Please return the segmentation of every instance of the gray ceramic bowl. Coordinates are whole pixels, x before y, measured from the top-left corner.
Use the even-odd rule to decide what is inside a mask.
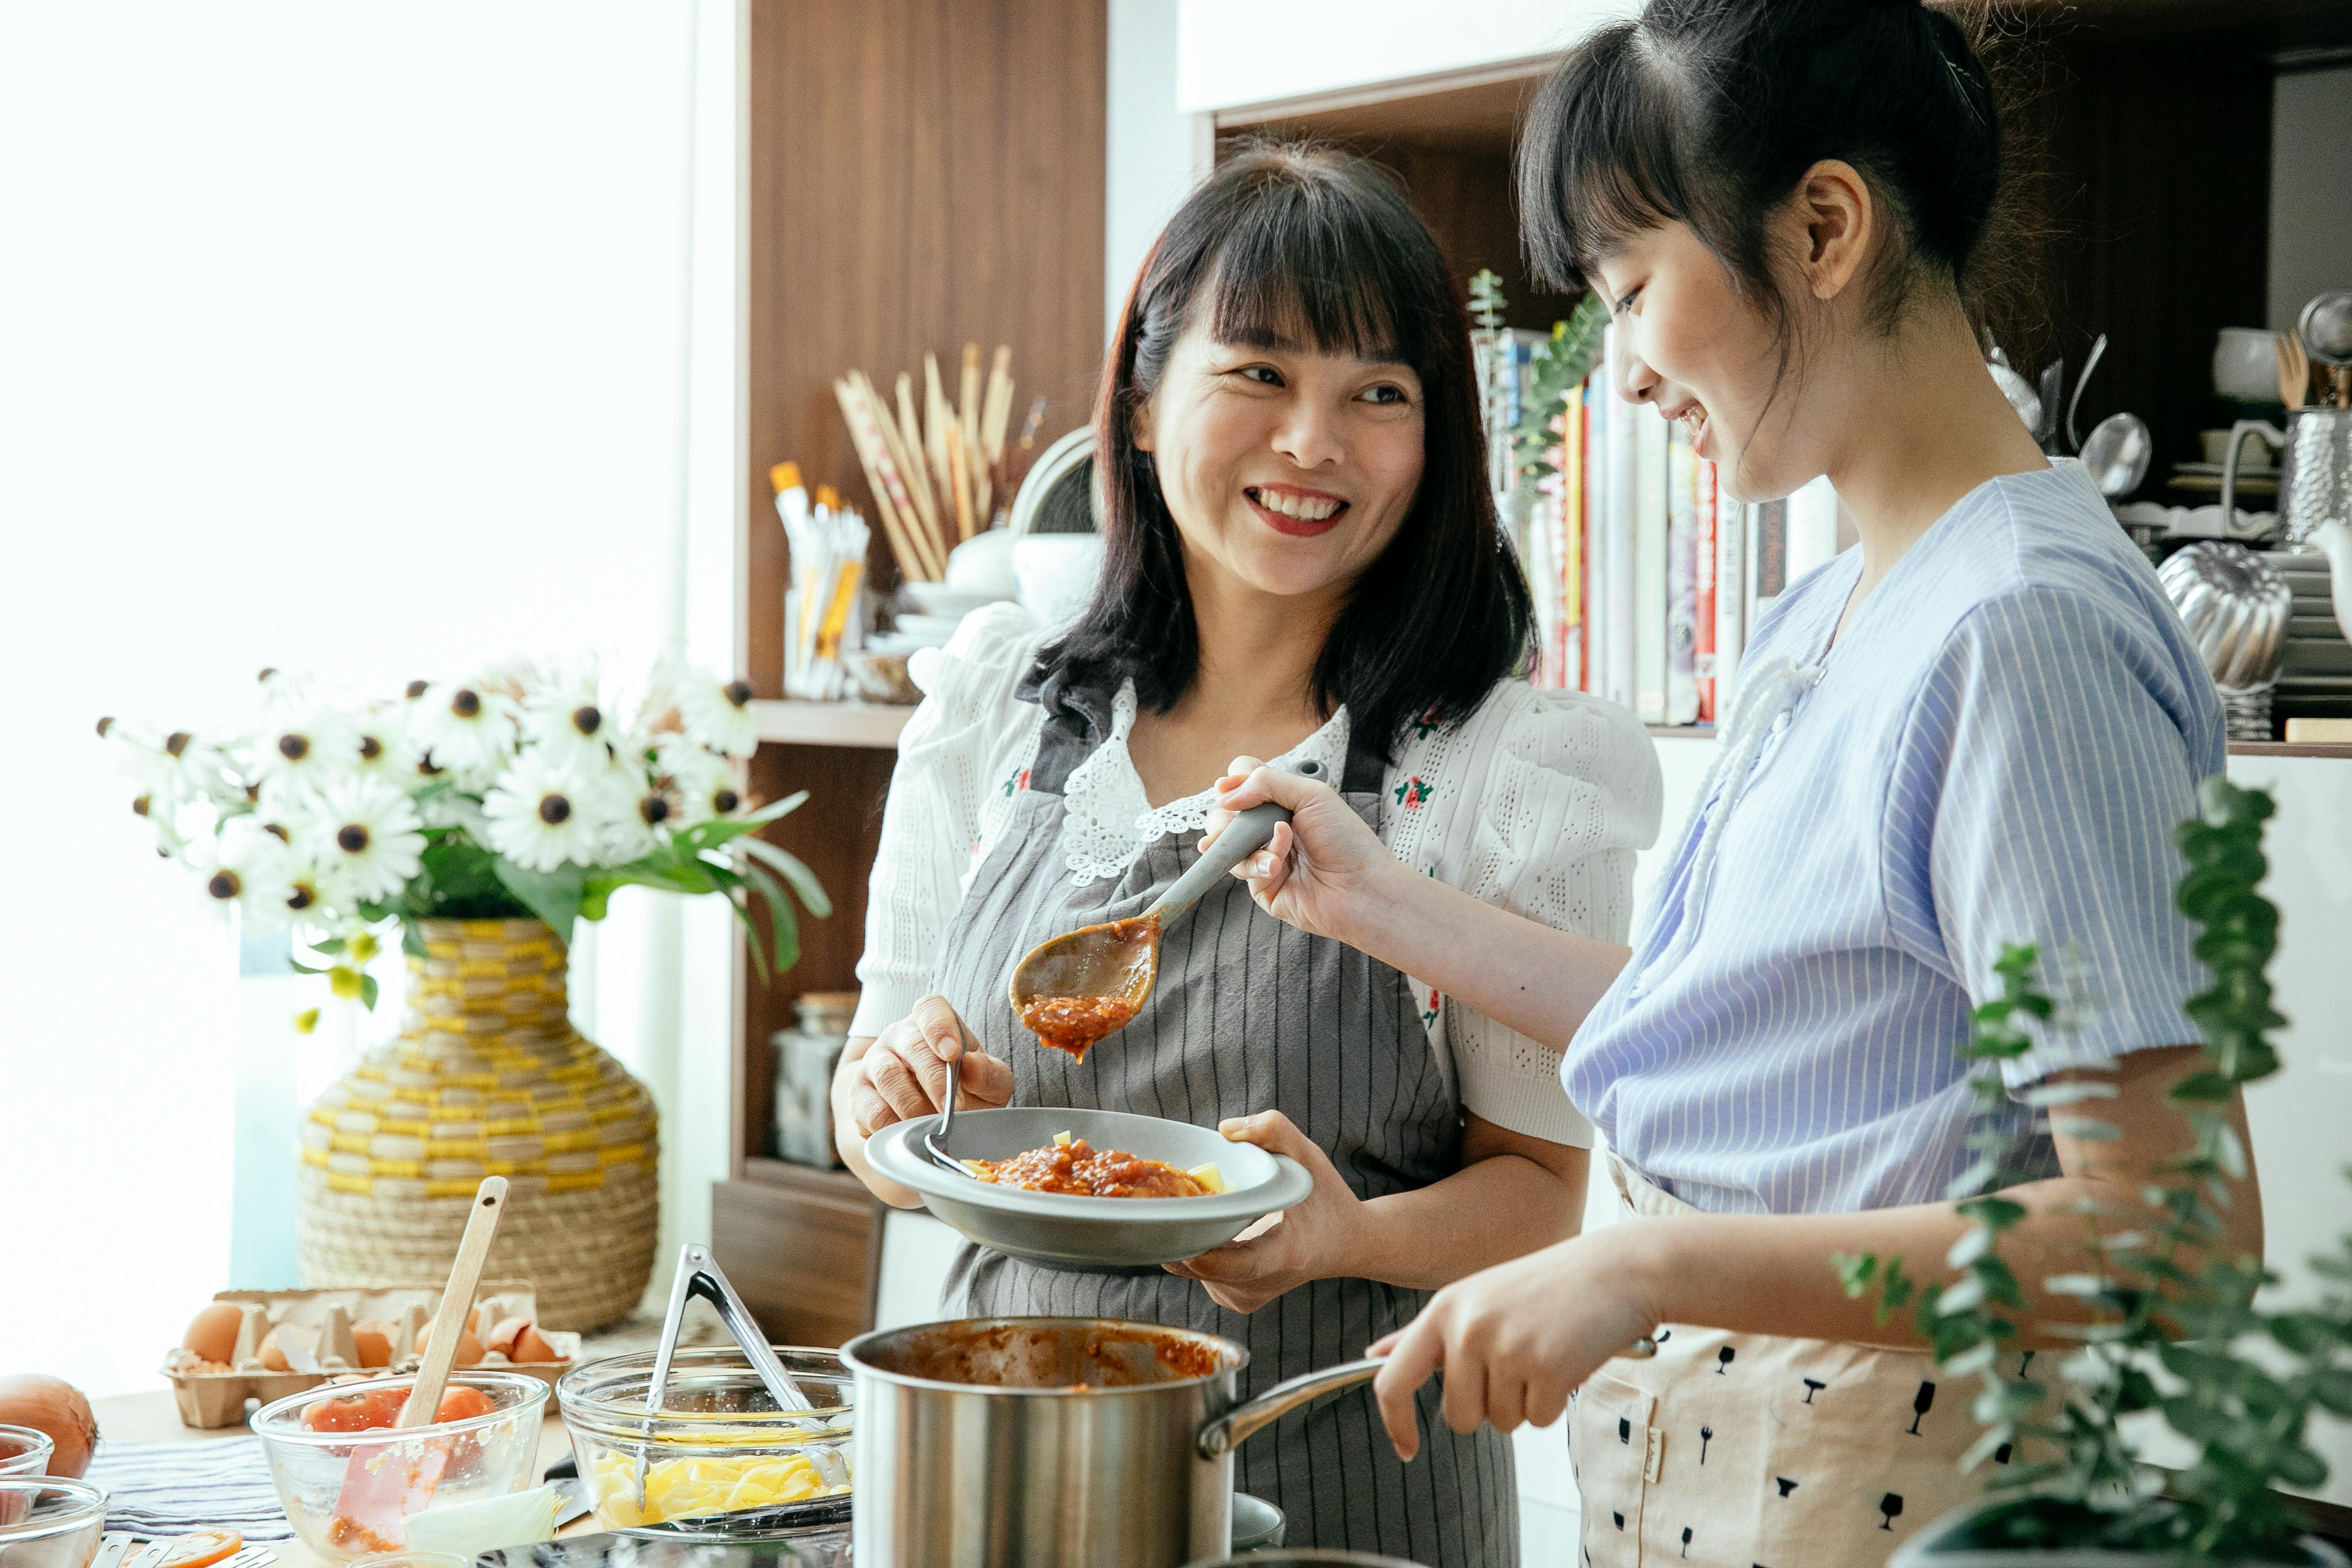
[[[1142,1269],[1195,1257],[1230,1240],[1255,1219],[1305,1200],[1313,1180],[1299,1163],[1245,1143],[1229,1142],[1213,1128],[1126,1113],[1070,1108],[1006,1108],[958,1112],[950,1152],[959,1158],[998,1161],[1044,1145],[1065,1131],[1099,1149],[1116,1149],[1186,1169],[1214,1162],[1228,1188],[1223,1194],[1192,1198],[1105,1198],[1031,1192],[949,1173],[929,1161],[920,1141],[939,1119],[931,1116],[892,1124],[868,1139],[866,1157],[877,1173],[921,1194],[933,1215],[980,1245],[1048,1266],[1084,1271]]]
[[[1255,1552],[1283,1546],[1286,1533],[1286,1521],[1282,1511],[1272,1504],[1249,1494],[1236,1492],[1233,1500],[1231,1520],[1231,1544],[1233,1552]]]

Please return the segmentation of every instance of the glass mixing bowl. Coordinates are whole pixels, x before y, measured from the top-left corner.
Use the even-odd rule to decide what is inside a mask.
[[[267,1405],[250,1418],[250,1427],[259,1437],[278,1497],[295,1531],[313,1550],[335,1563],[405,1546],[404,1518],[430,1507],[471,1501],[523,1489],[537,1480],[537,1451],[549,1389],[543,1381],[525,1374],[482,1368],[451,1374],[448,1388],[471,1387],[488,1396],[492,1408],[485,1415],[405,1429],[384,1427],[358,1431],[313,1431],[304,1424],[312,1405],[414,1386],[414,1373],[320,1386]],[[358,1507],[358,1496],[383,1488],[390,1506]],[[431,1485],[403,1485],[400,1478],[439,1467]]]
[[[87,1568],[98,1551],[104,1531],[108,1495],[103,1489],[79,1479],[21,1475],[0,1477],[0,1568]]]
[[[0,1477],[16,1475],[44,1476],[54,1449],[54,1442],[46,1433],[35,1428],[0,1424]]]
[[[556,1393],[579,1469],[601,1522],[612,1529],[712,1541],[771,1539],[847,1514],[851,1485],[852,1377],[834,1350],[774,1346],[784,1371],[817,1408],[803,1411],[780,1410],[739,1348],[730,1346],[681,1349],[674,1356],[659,1414],[648,1415],[646,1406],[654,1353],[643,1352],[583,1364],[561,1378]]]

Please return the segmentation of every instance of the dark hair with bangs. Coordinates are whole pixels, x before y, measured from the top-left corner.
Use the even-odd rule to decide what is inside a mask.
[[[1466,316],[1438,246],[1399,189],[1362,157],[1307,143],[1254,145],[1223,163],[1171,218],[1147,258],[1128,299],[1097,398],[1096,444],[1107,549],[1102,579],[1081,618],[1040,653],[1033,678],[1050,713],[1068,713],[1067,691],[1133,679],[1141,705],[1166,712],[1197,676],[1200,647],[1179,537],[1149,454],[1134,445],[1134,420],[1163,379],[1173,346],[1203,306],[1218,340],[1232,342],[1289,342],[1410,365],[1422,383],[1424,466],[1411,510],[1385,551],[1360,574],[1327,637],[1314,671],[1315,697],[1327,709],[1345,703],[1354,733],[1386,756],[1415,720],[1458,722],[1533,654],[1530,595],[1502,535],[1487,483]]]
[[[1766,221],[1815,162],[1836,159],[1854,166],[1894,216],[1902,244],[1887,246],[1873,263],[1873,307],[1884,331],[1895,328],[1921,278],[1947,283],[1967,301],[1973,264],[2002,184],[2002,132],[1993,81],[1953,16],[1915,0],[1649,0],[1638,18],[1606,26],[1575,47],[1544,82],[1528,115],[1517,166],[1521,220],[1530,261],[1540,279],[1573,291],[1591,285],[1596,260],[1637,233],[1673,220],[1686,223],[1780,329],[1786,373],[1793,313],[1772,283],[1765,247]]]

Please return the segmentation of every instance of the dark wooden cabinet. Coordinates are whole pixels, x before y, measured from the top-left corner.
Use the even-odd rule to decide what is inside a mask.
[[[1049,437],[1086,421],[1103,354],[1108,47],[1105,0],[752,0],[748,16],[748,379],[750,503],[742,523],[749,675],[760,698],[761,744],[749,769],[751,790],[764,800],[807,789],[809,801],[768,836],[812,865],[835,903],[829,920],[802,921],[800,963],[768,984],[746,965],[735,1014],[730,1176],[713,1194],[713,1248],[770,1332],[793,1343],[835,1344],[866,1321],[879,1253],[876,1206],[854,1179],[771,1160],[771,1034],[790,1022],[801,992],[855,988],[867,881],[903,710],[781,702],[782,606],[790,564],[766,475],[786,458],[875,515],[831,385],[855,367],[885,384],[933,352],[951,375],[965,342],[1012,346],[1022,405],[1044,393]],[[878,530],[868,578],[886,592],[896,579]]]

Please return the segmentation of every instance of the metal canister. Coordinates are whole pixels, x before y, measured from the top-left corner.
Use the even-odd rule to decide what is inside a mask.
[[[775,1032],[771,1037],[773,1068],[776,1155],[785,1160],[826,1168],[841,1164],[835,1143],[830,1096],[832,1077],[846,1042],[859,992],[806,992],[795,1000],[796,1026]]]

